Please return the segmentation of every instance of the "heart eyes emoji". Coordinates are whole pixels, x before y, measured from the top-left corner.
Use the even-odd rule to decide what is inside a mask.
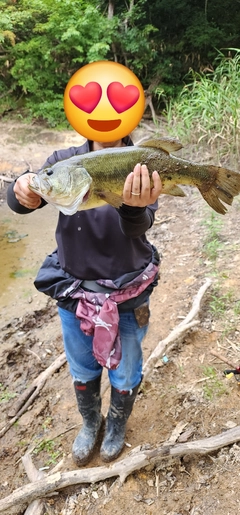
[[[90,82],[84,87],[78,84],[70,88],[69,95],[70,99],[74,105],[83,111],[89,114],[96,108],[102,96],[102,87],[96,82]],[[122,113],[131,108],[138,101],[140,94],[139,89],[133,85],[129,85],[125,87],[119,82],[111,82],[107,89],[107,96],[110,103],[117,113]]]
[[[101,98],[102,94],[102,89],[100,85],[96,82],[90,82],[84,87],[80,85],[75,85],[71,88],[69,92],[69,96],[73,104],[78,108],[89,114],[93,111],[98,104]]]
[[[107,90],[107,94],[109,101],[116,112],[120,114],[129,109],[134,105],[135,105],[139,98],[140,93],[137,87],[133,85],[129,85],[125,87],[119,82],[113,82],[109,84]]]

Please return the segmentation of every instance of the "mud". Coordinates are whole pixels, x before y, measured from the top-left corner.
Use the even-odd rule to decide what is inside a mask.
[[[212,277],[212,286],[204,296],[197,326],[184,335],[166,355],[165,361],[160,360],[142,387],[127,427],[126,446],[120,459],[138,446],[148,445],[153,448],[168,440],[176,427],[182,424],[185,438],[191,440],[212,436],[240,424],[239,386],[234,377],[227,379],[223,373],[227,365],[210,353],[214,348],[236,366],[240,365],[240,307],[239,242],[240,202],[238,197],[225,216],[215,215],[195,190],[187,189],[187,199],[178,199],[165,196],[160,198],[157,219],[148,236],[162,254],[161,279],[151,298],[151,323],[143,348],[145,361],[160,340],[164,339],[190,310],[195,296],[207,277]],[[1,290],[0,347],[0,388],[1,430],[9,421],[18,398],[39,374],[62,353],[61,330],[54,301],[40,294],[34,289],[33,282],[36,272],[45,256],[55,248],[54,232],[58,213],[50,206],[30,215],[22,216],[14,214],[6,205],[6,186],[1,190],[0,275]],[[88,483],[64,489],[56,496],[44,499],[45,513],[61,515],[123,515],[132,513],[158,515],[226,515],[238,511],[240,447],[237,443],[207,455],[186,455],[177,459],[163,458],[153,467],[146,467],[131,474],[121,487],[117,478],[94,484]],[[68,368],[66,364],[48,380],[32,405],[1,438],[0,457],[0,499],[29,482],[20,458],[29,451],[35,466],[48,472],[62,459],[61,471],[75,470],[71,455],[72,442],[81,425],[81,418],[77,410]],[[71,131],[57,132],[10,122],[0,126],[1,138],[4,144],[0,165],[0,174],[14,178],[28,167],[37,170],[53,150],[77,144],[80,138]],[[87,468],[103,466],[97,450]],[[107,412],[109,401],[109,388],[103,396],[103,413]],[[24,513],[26,506],[17,504],[14,509],[19,515]],[[136,141],[147,131],[142,129],[134,135]],[[207,150],[204,158],[214,159]],[[103,379],[104,386],[108,383],[106,373]]]

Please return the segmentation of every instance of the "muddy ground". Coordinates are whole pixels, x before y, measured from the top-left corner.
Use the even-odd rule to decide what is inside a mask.
[[[235,199],[226,216],[217,215],[210,209],[196,190],[188,188],[184,199],[160,197],[156,223],[148,233],[148,239],[155,244],[162,255],[161,279],[151,298],[151,321],[149,331],[143,345],[145,362],[159,341],[167,337],[189,312],[195,295],[208,277],[212,278],[212,284],[203,297],[198,325],[184,335],[157,365],[144,383],[127,426],[126,445],[119,461],[137,447],[147,445],[154,448],[169,440],[177,428],[177,441],[190,441],[216,435],[240,424],[239,385],[234,377],[226,378],[223,371],[230,367],[210,353],[212,349],[225,356],[235,366],[240,365],[240,293],[239,252],[240,198]],[[6,204],[6,182],[2,181],[0,212],[1,225],[0,242],[1,315],[0,320],[0,389],[1,429],[9,423],[18,398],[41,372],[62,353],[61,331],[55,303],[34,289],[33,280],[44,257],[55,248],[54,232],[58,213],[50,206],[31,215],[21,216],[10,211]],[[59,494],[44,499],[44,513],[62,515],[122,515],[136,513],[140,515],[229,515],[239,511],[240,446],[236,443],[208,455],[185,455],[176,459],[160,459],[156,465],[143,468],[129,475],[121,487],[117,477],[91,484],[87,483],[61,490]],[[48,472],[63,459],[60,471],[70,471],[76,468],[71,457],[71,444],[81,425],[67,364],[65,364],[48,379],[40,393],[29,408],[1,438],[0,455],[0,499],[4,498],[16,489],[29,482],[20,457],[30,451],[35,468]],[[0,125],[1,144],[0,175],[14,178],[31,166],[35,171],[53,150],[78,144],[80,137],[71,131],[55,132],[35,125],[29,126],[9,121]],[[187,152],[196,160],[204,159],[215,162],[208,149],[203,155],[199,150],[188,148]],[[97,451],[87,468],[103,466]],[[106,415],[109,401],[109,388],[103,395],[103,410]],[[147,133],[146,127],[141,127],[134,135],[135,142]],[[27,506],[17,503],[13,510],[20,515]],[[103,386],[107,386],[107,374],[103,379]]]

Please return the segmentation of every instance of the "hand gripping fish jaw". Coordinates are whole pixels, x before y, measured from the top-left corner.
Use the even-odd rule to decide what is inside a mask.
[[[42,170],[32,178],[32,182],[29,186],[30,189],[41,196],[47,202],[53,205],[65,215],[72,215],[77,211],[79,206],[83,205],[88,199],[90,195],[92,179],[88,173],[84,168],[76,166],[73,173],[56,173],[55,169],[51,168]],[[70,195],[73,190],[74,192],[74,196]],[[61,164],[63,162],[58,162],[56,166]]]

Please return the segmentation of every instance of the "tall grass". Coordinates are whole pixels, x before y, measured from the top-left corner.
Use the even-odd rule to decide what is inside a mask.
[[[174,103],[167,104],[166,113],[169,129],[180,137],[183,142],[202,143],[207,143],[211,148],[211,153],[217,153],[220,159],[228,160],[232,153],[238,160],[240,152],[240,49],[228,49],[228,55],[226,58],[221,52],[216,60],[216,68],[211,72],[198,74],[191,71],[188,75],[188,79],[193,79],[183,89],[178,98]]]

